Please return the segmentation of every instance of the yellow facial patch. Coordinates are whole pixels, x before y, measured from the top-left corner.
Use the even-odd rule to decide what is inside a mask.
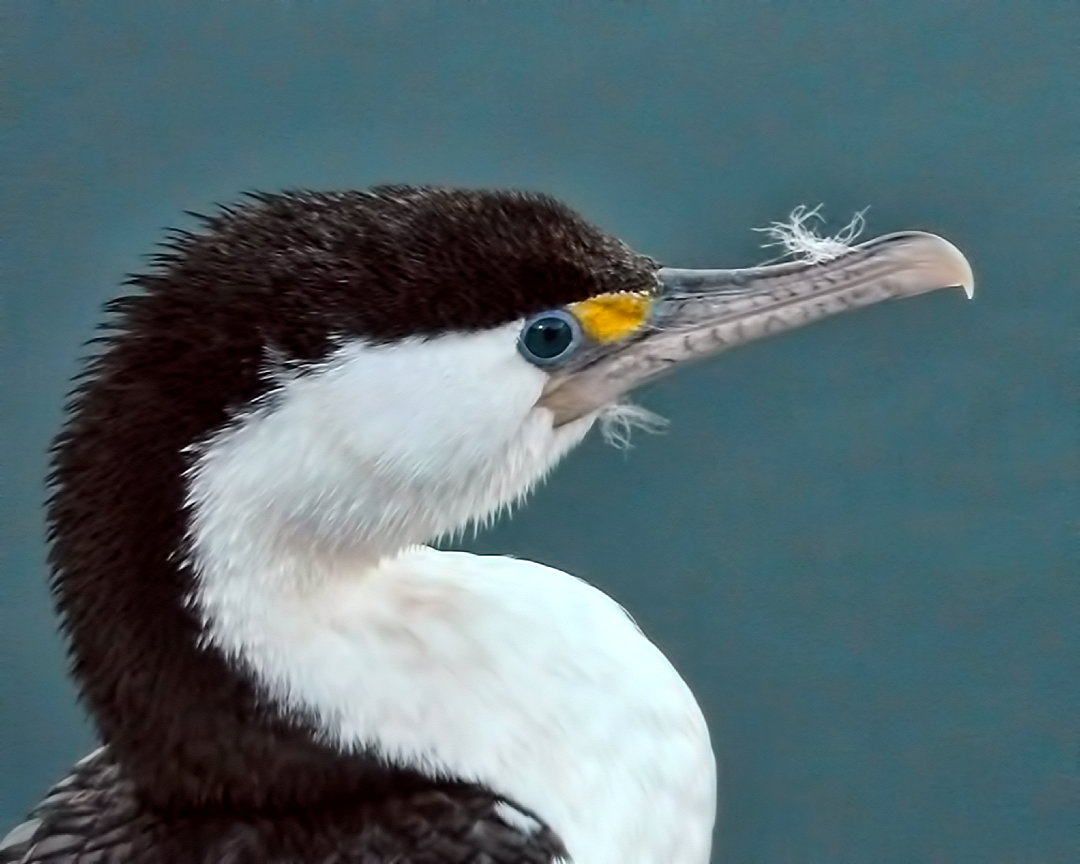
[[[647,292],[620,292],[597,295],[587,300],[572,304],[568,308],[578,321],[588,337],[601,344],[615,342],[631,334],[644,324],[651,310],[652,298]]]

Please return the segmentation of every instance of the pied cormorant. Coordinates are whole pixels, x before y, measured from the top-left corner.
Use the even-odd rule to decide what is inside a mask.
[[[547,196],[518,192],[386,186],[363,191],[254,194],[203,219],[199,231],[175,233],[131,293],[109,304],[106,331],[81,375],[53,450],[48,515],[52,587],[79,690],[102,741],[0,845],[0,861],[117,864],[361,864],[479,862],[606,864],[707,864],[715,809],[715,764],[704,718],[686,683],[617,603],[576,577],[524,560],[436,550],[425,544],[487,519],[519,500],[632,389],[694,359],[858,307],[951,285],[972,289],[971,268],[954,246],[933,235],[910,231],[870,240],[826,262],[795,261],[738,271],[663,268]]]

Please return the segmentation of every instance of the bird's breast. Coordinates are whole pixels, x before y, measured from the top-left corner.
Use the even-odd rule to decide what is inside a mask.
[[[241,573],[205,577],[259,582],[208,593],[203,605],[212,641],[239,657],[283,711],[315,719],[328,740],[345,750],[367,747],[394,764],[480,784],[533,812],[561,837],[577,864],[706,864],[715,809],[715,769],[706,725],[694,697],[672,666],[616,602],[579,579],[542,565],[514,559],[424,549],[414,549],[361,574],[347,574],[277,596],[271,587],[291,582]]]

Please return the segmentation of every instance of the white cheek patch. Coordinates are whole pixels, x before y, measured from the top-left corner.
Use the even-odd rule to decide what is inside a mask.
[[[512,443],[539,397],[546,375],[521,359],[515,348],[519,324],[468,334],[453,334],[425,340],[411,339],[397,344],[373,347],[356,341],[345,345],[320,376],[312,395],[320,402],[317,410],[356,454],[381,472],[402,472],[419,483],[439,482],[452,474],[472,470]]]
[[[200,572],[238,565],[256,566],[268,543],[300,545],[305,560],[351,547],[374,559],[489,519],[525,494],[588,431],[592,418],[554,430],[547,410],[535,408],[547,375],[520,357],[515,345],[521,325],[516,322],[498,328],[376,345],[359,340],[345,341],[323,366],[283,378],[273,398],[201,445],[189,476],[190,538]]]

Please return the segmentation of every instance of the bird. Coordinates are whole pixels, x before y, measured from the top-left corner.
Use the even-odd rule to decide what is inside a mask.
[[[950,286],[973,290],[972,269],[958,248],[937,235],[912,230],[878,237],[829,257],[734,269],[697,270],[662,266],[549,195],[530,191],[422,185],[387,185],[348,190],[249,192],[166,237],[148,266],[111,303],[66,404],[64,422],[52,446],[47,507],[50,585],[76,688],[101,742],[0,843],[2,864],[287,864],[480,864],[704,864],[709,861],[717,798],[716,762],[703,712],[679,673],[619,603],[577,577],[531,561],[438,548],[440,539],[488,522],[518,503],[597,424],[634,418],[629,394],[688,363],[852,309]]]

